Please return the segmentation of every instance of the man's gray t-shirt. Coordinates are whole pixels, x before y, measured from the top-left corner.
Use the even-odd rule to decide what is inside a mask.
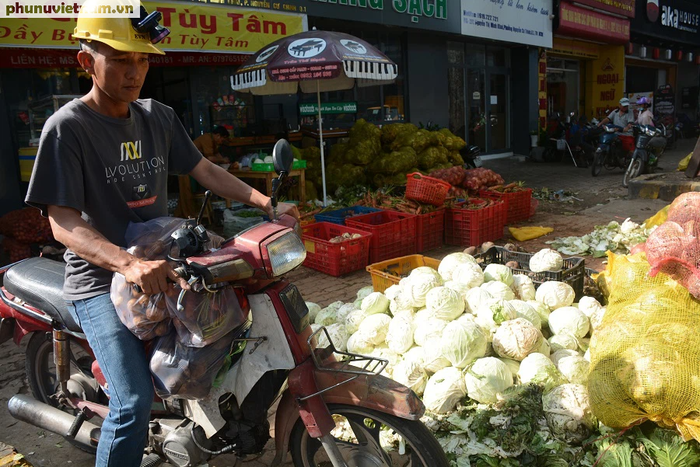
[[[629,124],[634,122],[634,117],[629,110],[624,114],[619,111],[619,109],[616,109],[609,114],[608,117],[613,124],[620,127],[625,127]]]
[[[78,210],[84,219],[111,242],[121,247],[125,246],[125,232],[130,222],[140,222],[167,215],[167,177],[169,173],[188,174],[202,158],[172,109],[152,99],[138,100],[129,105],[129,117],[122,119],[112,118],[96,112],[77,98],[64,106],[48,119],[44,127],[28,192],[25,202],[40,209],[47,216],[47,205],[65,206]],[[89,263],[68,249],[64,257],[67,263],[64,290],[64,297],[68,300],[86,299],[109,291],[113,273]]]

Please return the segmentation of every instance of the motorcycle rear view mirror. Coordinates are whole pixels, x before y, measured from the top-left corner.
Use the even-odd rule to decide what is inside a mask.
[[[288,141],[284,139],[280,139],[274,146],[272,155],[274,168],[275,172],[279,175],[283,172],[289,173],[292,168],[294,157],[291,147]]]

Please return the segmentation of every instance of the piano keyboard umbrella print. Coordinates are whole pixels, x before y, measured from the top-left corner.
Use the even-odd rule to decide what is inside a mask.
[[[324,151],[320,94],[324,92],[352,89],[356,84],[361,87],[393,83],[398,74],[398,66],[377,49],[361,39],[348,34],[326,31],[319,31],[315,29],[280,39],[268,45],[253,55],[231,78],[232,90],[248,92],[258,95],[296,94],[299,89],[305,93],[316,93],[319,112],[319,127],[324,207],[327,199],[325,172],[325,156]]]

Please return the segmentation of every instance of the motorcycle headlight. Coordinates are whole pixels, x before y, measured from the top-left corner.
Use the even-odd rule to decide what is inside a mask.
[[[263,246],[267,251],[267,258],[274,277],[277,277],[286,274],[302,264],[306,257],[306,250],[300,237],[294,231],[289,231],[278,238],[270,242]]]

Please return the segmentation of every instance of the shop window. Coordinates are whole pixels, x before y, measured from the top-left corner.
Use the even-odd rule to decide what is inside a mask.
[[[490,67],[508,67],[510,64],[510,50],[506,48],[498,47],[488,46],[486,56],[486,65]]]
[[[472,68],[482,68],[486,65],[486,61],[485,46],[478,44],[465,44],[466,51],[465,60],[467,67]]]

